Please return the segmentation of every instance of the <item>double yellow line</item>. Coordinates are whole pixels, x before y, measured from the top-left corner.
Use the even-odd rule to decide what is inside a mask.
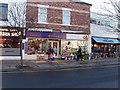
[[[92,67],[94,66],[90,67],[83,67],[73,68],[59,69],[49,70],[51,69],[47,70],[38,70],[24,71],[16,71],[4,72],[0,72],[1,73],[20,73],[24,72],[24,73],[37,72],[41,72],[54,71],[58,71],[71,70],[84,69],[89,69],[102,68],[115,67],[116,67],[120,66],[120,65],[109,65],[105,66],[100,66]]]

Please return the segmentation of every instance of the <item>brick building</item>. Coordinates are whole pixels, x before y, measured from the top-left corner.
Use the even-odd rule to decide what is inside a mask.
[[[27,21],[26,25],[28,28],[26,40],[24,40],[24,51],[25,49],[24,59],[35,59],[37,55],[38,57],[39,55],[39,59],[47,58],[46,55],[47,50],[51,47],[54,49],[56,58],[60,58],[63,52],[66,51],[73,57],[78,48],[78,46],[81,46],[83,50],[90,52],[90,48],[91,46],[89,38],[90,30],[90,6],[92,5],[84,2],[72,0],[66,0],[66,2],[58,2],[55,0],[53,1],[55,2],[43,2],[40,0],[36,0],[35,2],[31,2],[30,0],[27,1],[26,16],[26,21]]]

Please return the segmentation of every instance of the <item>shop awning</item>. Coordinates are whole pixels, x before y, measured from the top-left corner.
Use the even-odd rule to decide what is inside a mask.
[[[120,44],[120,43],[119,39],[118,41],[116,37],[116,39],[114,38],[109,38],[97,37],[92,37],[92,43],[96,43],[94,42],[99,43],[107,43]]]
[[[61,30],[61,32],[68,33],[83,33],[85,31],[78,31],[66,30]]]
[[[48,29],[40,28],[29,28],[28,31],[37,31],[48,32],[52,32],[52,29]]]

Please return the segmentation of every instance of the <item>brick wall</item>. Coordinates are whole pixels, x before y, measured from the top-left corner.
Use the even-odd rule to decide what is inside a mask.
[[[62,19],[59,19],[59,17],[62,17],[62,10],[52,9],[48,9],[48,23],[57,23],[62,24]]]
[[[86,31],[83,33],[89,33],[90,29],[90,5],[77,3],[67,2],[30,2],[29,4],[28,2],[27,11],[27,19],[28,23],[31,17],[33,19],[34,25],[32,22],[32,26],[34,28],[43,28],[52,29],[56,31],[65,30]],[[47,16],[47,20],[48,24],[43,24],[37,23],[38,19],[38,9],[37,4],[42,5],[48,5],[52,8],[48,8],[47,11],[48,15]],[[62,8],[70,8],[74,11],[71,11],[71,26],[68,26],[62,25]],[[31,26],[31,25],[27,24],[27,26]]]

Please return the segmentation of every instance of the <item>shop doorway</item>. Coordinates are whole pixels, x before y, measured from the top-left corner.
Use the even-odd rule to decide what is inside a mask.
[[[56,57],[57,59],[59,56],[59,41],[48,41],[49,45],[49,49],[51,47],[54,49]]]

